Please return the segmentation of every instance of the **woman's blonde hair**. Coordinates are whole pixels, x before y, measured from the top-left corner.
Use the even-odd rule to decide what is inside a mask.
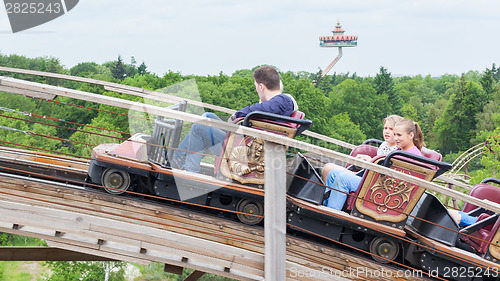
[[[425,147],[424,137],[420,127],[418,123],[413,121],[409,119],[404,119],[398,122],[397,122],[395,126],[402,127],[405,131],[405,132],[409,134],[413,132],[414,133],[413,142],[415,146],[416,146],[420,151],[424,145]]]

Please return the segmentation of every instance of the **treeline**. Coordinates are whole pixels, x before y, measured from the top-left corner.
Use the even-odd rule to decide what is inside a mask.
[[[447,161],[452,161],[462,152],[477,144],[500,135],[500,67],[493,66],[482,71],[471,71],[458,75],[393,77],[388,69],[381,67],[374,77],[361,77],[351,73],[327,75],[321,78],[320,73],[298,72],[281,72],[285,92],[293,95],[307,118],[313,121],[312,131],[357,145],[367,138],[382,139],[382,119],[389,114],[398,114],[418,122],[423,130],[427,146],[444,154]],[[238,70],[231,75],[222,73],[212,76],[185,75],[170,71],[160,76],[150,72],[143,61],[139,66],[133,56],[129,64],[121,58],[101,65],[93,62],[84,62],[70,68],[63,67],[57,58],[28,58],[16,55],[7,56],[0,54],[0,65],[4,66],[60,73],[121,83],[152,90],[159,90],[183,81],[195,80],[202,102],[237,109],[258,101],[252,77],[253,69]],[[124,114],[118,115],[102,111],[95,111],[80,107],[62,105],[38,100],[29,100],[20,96],[1,94],[2,107],[55,117],[76,123],[125,132],[129,132],[129,122],[126,110],[59,97],[55,100],[93,108],[97,108]],[[118,142],[110,138],[31,123],[0,116],[2,126],[27,131],[35,131],[54,136],[84,143]],[[15,142],[22,140],[26,144],[81,155],[90,155],[91,147],[78,143],[49,139],[42,142],[33,136],[26,137],[22,132],[3,129],[0,133],[0,140]],[[128,95],[105,91],[103,87],[61,80],[8,73],[0,73],[4,75],[106,95],[136,100]],[[499,168],[497,146],[492,146],[469,167],[476,171],[477,177],[496,176]],[[81,127],[77,125],[66,124],[63,126],[102,133],[99,129]],[[128,137],[120,133],[107,131],[107,136]],[[3,111],[2,116],[18,116],[18,113]],[[46,120],[43,122],[61,125],[55,121]]]

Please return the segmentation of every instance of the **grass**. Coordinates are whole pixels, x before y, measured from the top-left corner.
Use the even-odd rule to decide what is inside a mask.
[[[3,281],[30,281],[34,279],[34,276],[30,273],[23,271],[22,266],[27,263],[25,262],[11,261],[3,261],[5,262],[0,262],[0,280]]]

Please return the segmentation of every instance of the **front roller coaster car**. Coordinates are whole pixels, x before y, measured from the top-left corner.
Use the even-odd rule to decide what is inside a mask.
[[[202,174],[172,168],[169,160],[180,141],[182,126],[182,121],[165,119],[158,115],[152,136],[137,134],[121,144],[102,144],[93,149],[87,181],[96,184],[102,185],[107,192],[114,194],[119,194],[129,190],[175,200],[188,202],[236,212],[239,220],[247,224],[257,224],[261,222],[264,211],[264,192],[262,188],[264,177],[263,154],[263,140],[229,132],[226,137],[221,154],[214,167],[204,164]],[[296,112],[290,117],[283,116],[262,112],[251,112],[242,121],[242,125],[268,131],[293,138],[312,125],[312,121],[304,119],[304,113]],[[170,109],[185,111],[186,106],[185,102],[170,107]]]

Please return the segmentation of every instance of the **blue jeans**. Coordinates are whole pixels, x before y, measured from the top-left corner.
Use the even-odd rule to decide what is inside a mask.
[[[361,182],[362,178],[351,172],[342,170],[334,169],[329,172],[326,181],[326,185],[332,188],[329,198],[324,201],[324,205],[331,208],[341,211],[347,199],[347,193],[352,192],[356,192]]]
[[[179,146],[179,150],[174,151],[173,156],[173,162],[178,168],[182,168],[188,171],[195,172],[200,172],[200,162],[204,155],[186,152],[188,151],[200,153],[204,153],[205,149],[208,149],[212,154],[217,155],[219,154],[222,148],[222,143],[226,135],[224,130],[203,125],[194,123],[190,131],[182,141]],[[210,112],[206,112],[202,116],[218,120],[222,120],[218,116]]]
[[[466,213],[462,211],[457,212],[461,215],[461,219],[459,225],[460,227],[464,227],[466,226],[471,225],[477,222],[478,218],[478,217],[471,216]]]

